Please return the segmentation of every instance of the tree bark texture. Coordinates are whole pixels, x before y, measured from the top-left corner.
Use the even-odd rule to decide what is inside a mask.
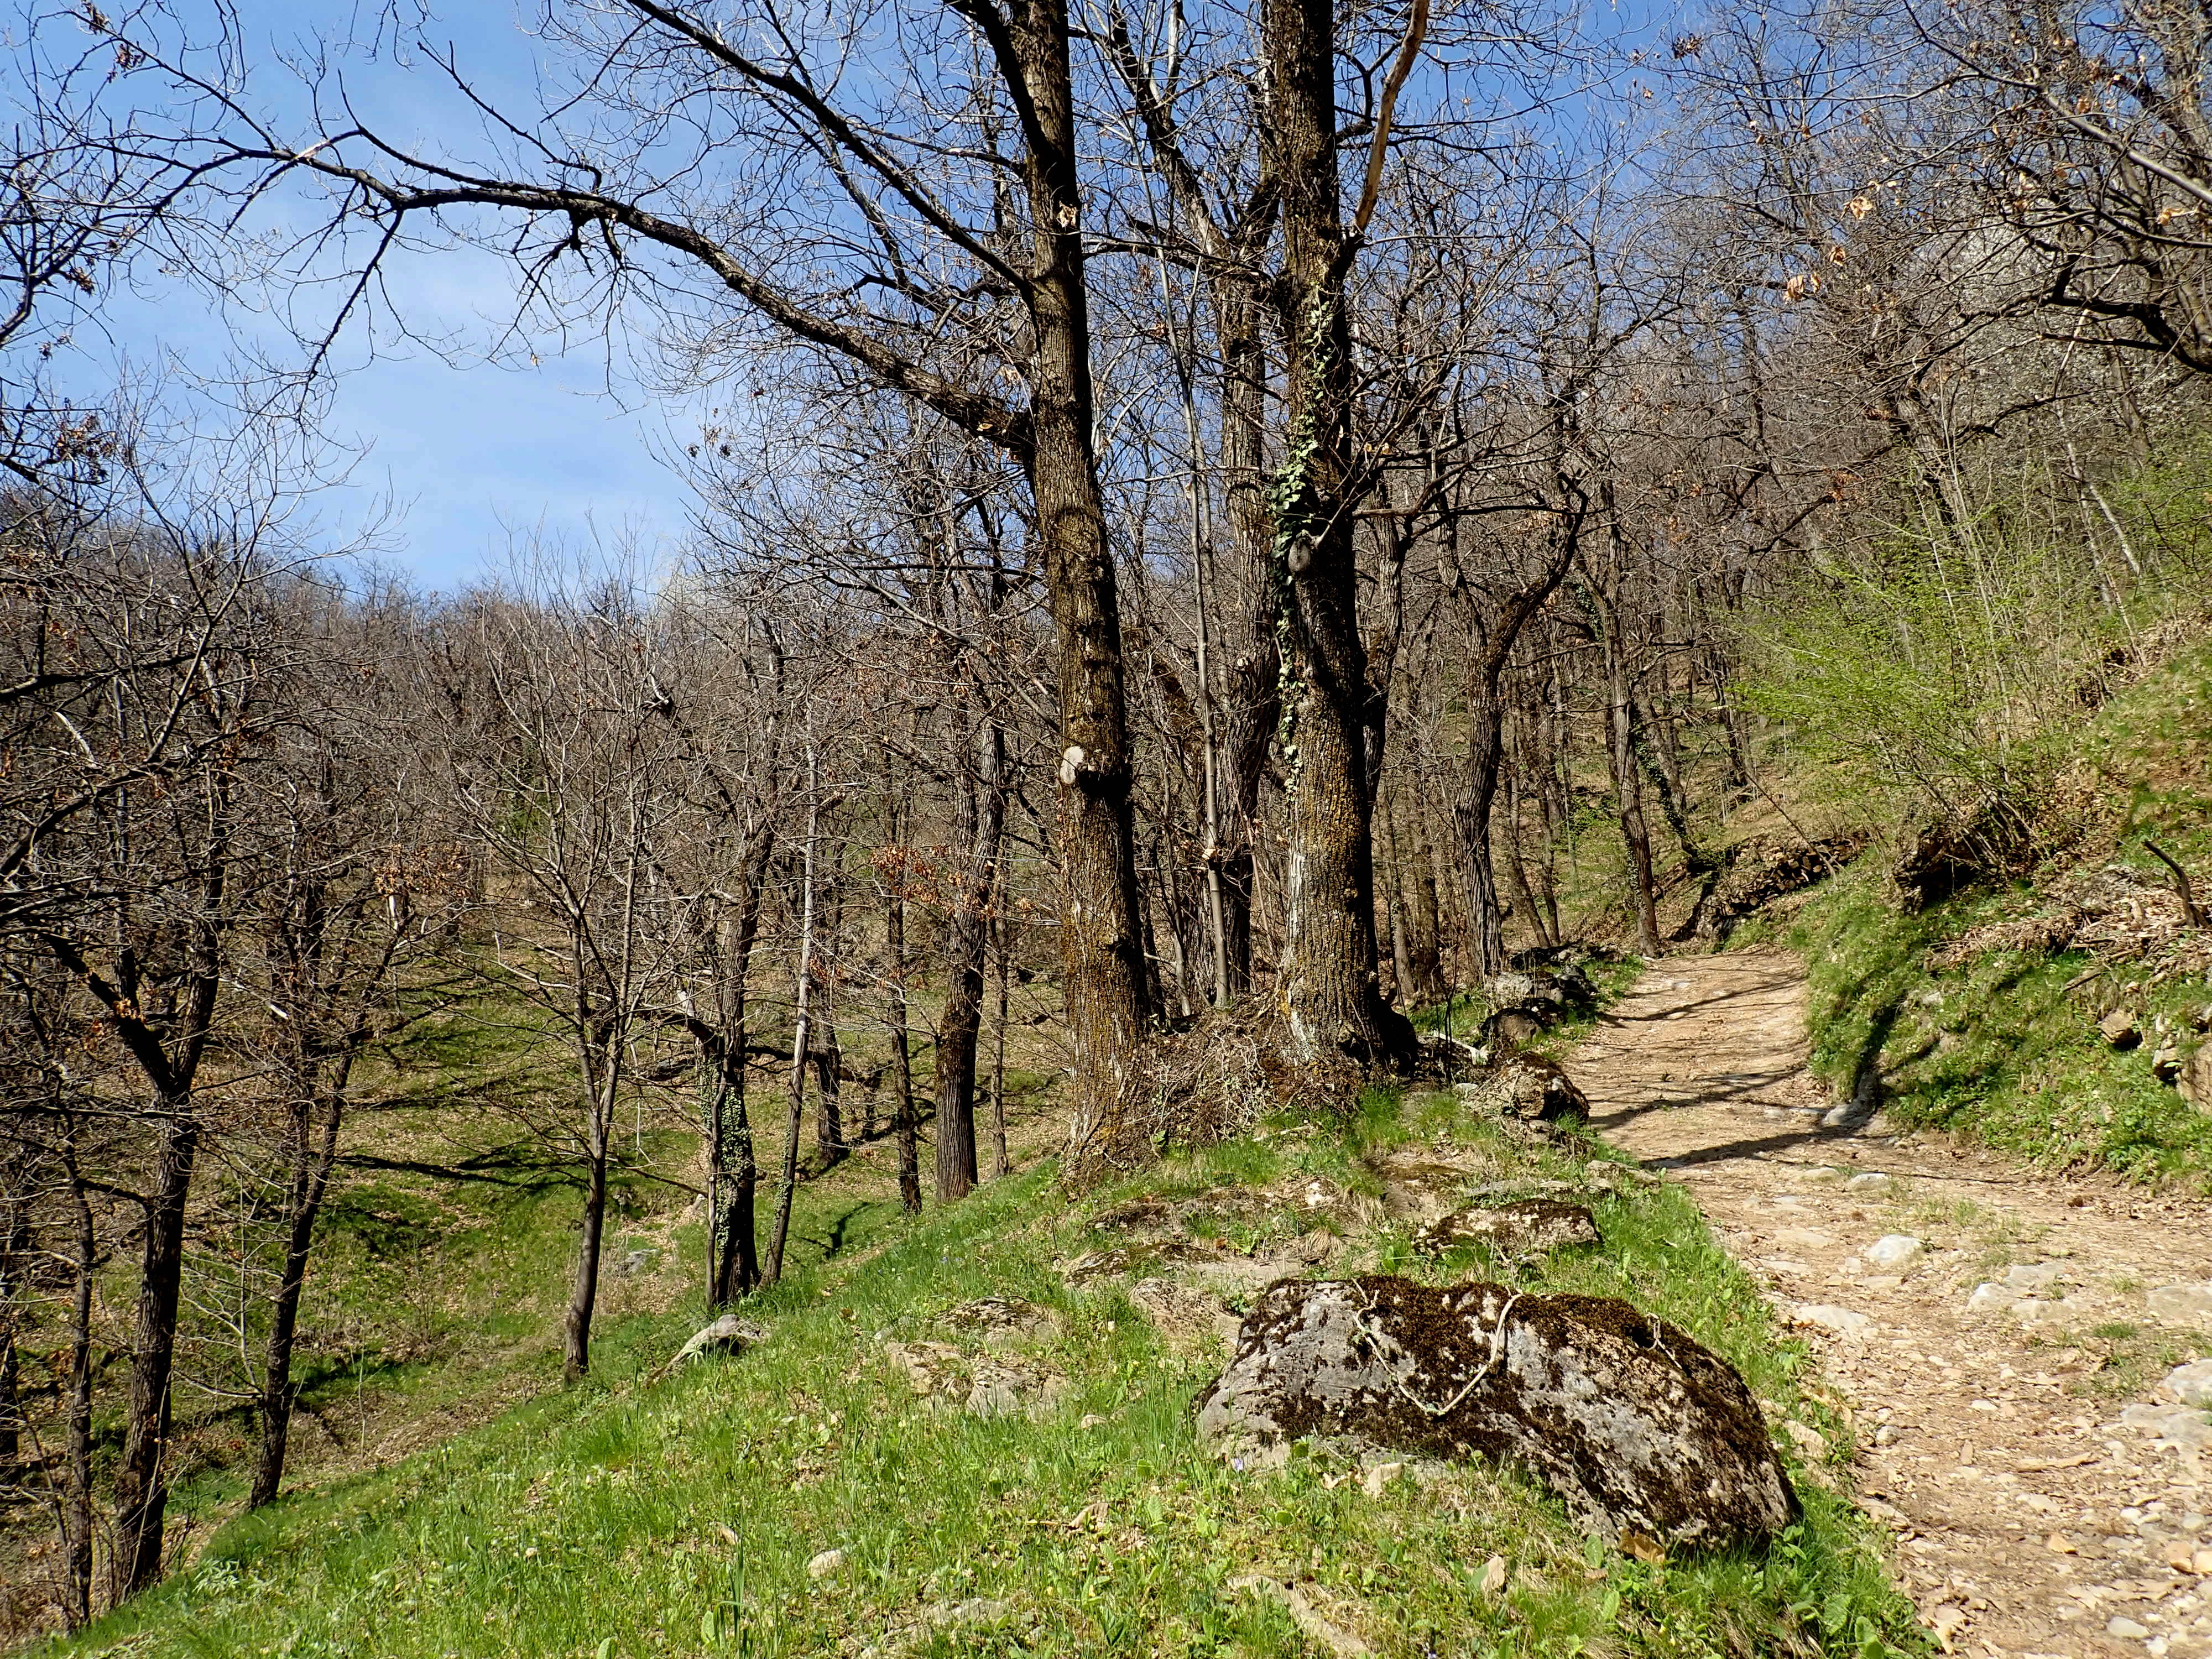
[[[1262,13],[1263,47],[1271,74],[1271,123],[1283,193],[1284,259],[1283,325],[1288,353],[1287,446],[1273,488],[1273,551],[1283,595],[1285,652],[1283,727],[1288,842],[1279,992],[1294,1045],[1306,1060],[1339,1054],[1367,1063],[1410,1054],[1411,1027],[1382,1000],[1374,915],[1371,814],[1365,755],[1366,653],[1358,631],[1353,507],[1352,337],[1342,282],[1349,260],[1339,199],[1333,0],[1267,0]]]

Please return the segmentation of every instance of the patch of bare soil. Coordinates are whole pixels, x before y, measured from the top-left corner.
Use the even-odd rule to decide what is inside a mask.
[[[2212,1653],[2212,1420],[2182,1404],[2169,1368],[2212,1354],[2212,1207],[2091,1176],[2063,1176],[1928,1135],[1906,1135],[1832,1097],[1805,1069],[1804,982],[1797,961],[1776,952],[1661,960],[1579,1049],[1571,1073],[1589,1097],[1592,1121],[1616,1144],[1686,1182],[1733,1252],[1760,1279],[1783,1316],[1805,1331],[1854,1410],[1860,1457],[1853,1481],[1861,1503],[1893,1531],[1895,1570],[1948,1650],[1973,1656],[2138,1656],[2197,1659]]]

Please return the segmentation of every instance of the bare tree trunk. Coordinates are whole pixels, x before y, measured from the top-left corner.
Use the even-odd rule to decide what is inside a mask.
[[[112,1600],[119,1601],[156,1582],[161,1571],[167,1473],[164,1466],[172,1415],[172,1374],[180,1293],[186,1208],[201,1128],[191,1097],[171,1095],[159,1100],[155,1117],[164,1124],[152,1195],[144,1204],[144,1234],[125,1447],[113,1484],[116,1528]]]
[[[92,1479],[93,1432],[92,1315],[97,1243],[94,1217],[85,1186],[72,1154],[67,1163],[76,1225],[70,1323],[70,1344],[67,1391],[67,1484],[65,1496],[65,1619],[73,1630],[90,1623],[95,1566]]]
[[[937,1034],[937,1105],[936,1180],[939,1201],[954,1201],[971,1191],[979,1176],[975,1121],[975,1070],[982,1010],[986,960],[1008,788],[1003,727],[987,716],[963,759],[958,781],[958,829],[969,844],[967,865],[954,894],[946,925],[945,994]]]
[[[888,987],[887,1033],[890,1045],[894,1085],[894,1121],[901,1201],[906,1213],[917,1216],[922,1208],[909,1036],[909,1015],[905,979],[908,965],[905,931],[904,867],[900,864],[887,872],[884,890]],[[896,802],[887,801],[888,822],[894,847],[901,846]],[[885,773],[888,781],[890,771],[887,754]]]
[[[1005,887],[1003,872],[1000,882],[1000,899],[994,925],[996,964],[996,993],[994,1024],[994,1052],[991,1087],[993,1139],[994,1153],[993,1178],[1003,1178],[1012,1171],[1007,1144],[1006,1103],[1006,1046],[1008,1006],[1009,957],[1012,943],[1012,917],[1002,901]]]
[[[27,1203],[19,1196],[10,1194],[4,1223],[0,1223],[0,1468],[13,1464],[20,1450],[22,1427],[18,1335],[21,1317],[18,1302],[28,1282],[30,1242]]]
[[[1228,610],[1223,644],[1222,694],[1218,704],[1222,738],[1224,809],[1212,863],[1219,878],[1224,981],[1231,1001],[1249,994],[1252,985],[1255,841],[1267,752],[1279,720],[1278,584],[1271,553],[1273,530],[1266,494],[1264,447],[1267,365],[1258,301],[1241,285],[1224,284],[1217,309],[1223,362],[1219,460],[1240,604]]]
[[[315,1137],[313,1096],[299,1103],[290,1138],[293,1165],[287,1196],[287,1233],[284,1266],[271,1310],[271,1323],[265,1346],[263,1386],[258,1403],[261,1434],[255,1472],[246,1505],[250,1511],[273,1500],[280,1491],[289,1439],[289,1429],[297,1391],[290,1376],[298,1315],[320,1208],[337,1150],[349,1061],[341,1057],[326,1094],[319,1139]],[[309,1063],[302,1060],[297,1069],[303,1079],[312,1076]]]
[[[811,991],[815,922],[815,862],[820,811],[818,753],[810,732],[807,749],[809,810],[802,864],[802,907],[800,944],[794,997],[795,1018],[781,1186],[765,1281],[777,1284],[781,1279],[798,1171],[799,1134],[802,1127],[807,1053],[811,1041]]]
[[[1617,797],[1618,816],[1629,860],[1639,948],[1647,956],[1657,956],[1662,950],[1656,910],[1656,881],[1648,824],[1644,816],[1638,770],[1632,752],[1632,682],[1613,593],[1608,590],[1609,580],[1591,585],[1601,627],[1607,693],[1606,718],[1609,763]]]
[[[597,1066],[592,1075],[592,1094],[587,1128],[586,1194],[581,1233],[569,1304],[564,1322],[564,1377],[572,1383],[586,1374],[589,1364],[589,1346],[603,1244],[608,1170],[619,1067],[619,1038],[610,1033],[603,1042],[593,1044],[599,1050]]]
[[[758,1286],[762,1278],[757,1251],[757,1154],[750,1121],[747,1080],[750,963],[757,936],[774,839],[773,826],[764,823],[757,829],[744,866],[730,945],[723,967],[721,1048],[713,1058],[719,1075],[715,1136],[728,1142],[720,1158],[728,1198],[714,1203],[716,1226],[710,1234],[710,1305],[718,1309]]]
[[[1505,849],[1507,869],[1517,902],[1540,945],[1549,945],[1559,943],[1537,902],[1528,875],[1522,847],[1521,827],[1521,796],[1516,769],[1509,763],[1504,772],[1507,817],[1503,836]]]

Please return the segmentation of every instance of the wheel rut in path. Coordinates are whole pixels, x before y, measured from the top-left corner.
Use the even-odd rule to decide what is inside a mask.
[[[1901,1135],[1838,1104],[1806,1069],[1804,974],[1796,959],[1776,952],[1659,960],[1581,1047],[1571,1064],[1597,1128],[1613,1143],[1686,1183],[1731,1252],[1759,1279],[1784,1320],[1804,1329],[1850,1407],[1860,1454],[1853,1483],[1862,1504],[1891,1529],[1897,1575],[1948,1651],[1976,1656],[2153,1656],[2153,1659],[2212,1659],[2212,1422],[2180,1407],[2166,1385],[2167,1363],[2212,1357],[2212,1207],[2094,1176],[2063,1176],[1928,1135]],[[1922,1244],[1904,1261],[1863,1254],[1879,1240],[1911,1237]]]

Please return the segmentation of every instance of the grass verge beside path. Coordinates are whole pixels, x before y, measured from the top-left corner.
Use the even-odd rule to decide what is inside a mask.
[[[1425,1263],[1375,1203],[1381,1159],[1425,1145],[1474,1153],[1510,1180],[1581,1179],[1595,1142],[1533,1150],[1503,1141],[1453,1096],[1373,1091],[1348,1123],[1279,1122],[1072,1206],[1045,1170],[1002,1182],[890,1236],[877,1251],[808,1267],[748,1308],[772,1335],[744,1357],[540,1396],[398,1468],[283,1503],[223,1529],[191,1568],[64,1650],[144,1655],[640,1656],[657,1654],[1291,1655],[1320,1651],[1283,1608],[1234,1586],[1248,1573],[1300,1583],[1310,1604],[1387,1655],[1654,1655],[1673,1659],[1921,1650],[1909,1607],[1891,1590],[1863,1522],[1803,1453],[1814,1431],[1840,1466],[1850,1428],[1817,1385],[1803,1344],[1778,1334],[1753,1285],[1716,1245],[1684,1192],[1623,1181],[1594,1204],[1607,1245],[1516,1278],[1473,1255]],[[1282,1474],[1239,1474],[1196,1444],[1190,1406],[1220,1361],[1167,1346],[1112,1280],[1072,1290],[1053,1265],[1101,1242],[1088,1217],[1138,1197],[1164,1200],[1246,1249],[1313,1225],[1299,1196],[1317,1178],[1346,1193],[1353,1261],[1441,1280],[1485,1273],[1535,1288],[1625,1296],[1680,1324],[1741,1366],[1780,1431],[1807,1513],[1778,1551],[1643,1564],[1583,1539],[1554,1502],[1515,1476],[1467,1467],[1369,1492],[1345,1449],[1307,1445]],[[883,1338],[947,1340],[944,1312],[981,1295],[1026,1297],[1059,1311],[1065,1331],[1037,1355],[1069,1378],[1066,1395],[1036,1419],[933,1413],[884,1359]],[[843,1561],[817,1578],[807,1562],[834,1547]]]
[[[2171,1180],[2212,1191],[2212,1121],[2153,1073],[2154,1042],[2116,1051],[2097,1030],[2098,1007],[2080,1000],[2098,965],[2087,951],[1987,951],[1954,970],[1930,969],[1929,952],[1974,928],[2035,908],[2028,892],[1970,895],[1908,916],[1890,902],[1883,873],[1865,860],[1840,875],[1805,908],[1789,940],[1808,959],[1813,1067],[1846,1097],[1876,1091],[1887,1115],[1902,1123],[1959,1132],[2002,1149],[2059,1164],[2097,1164],[2134,1178]],[[2212,998],[2212,988],[2194,981],[2137,986],[2126,997],[2147,1030],[2161,1014],[2179,1030]]]

